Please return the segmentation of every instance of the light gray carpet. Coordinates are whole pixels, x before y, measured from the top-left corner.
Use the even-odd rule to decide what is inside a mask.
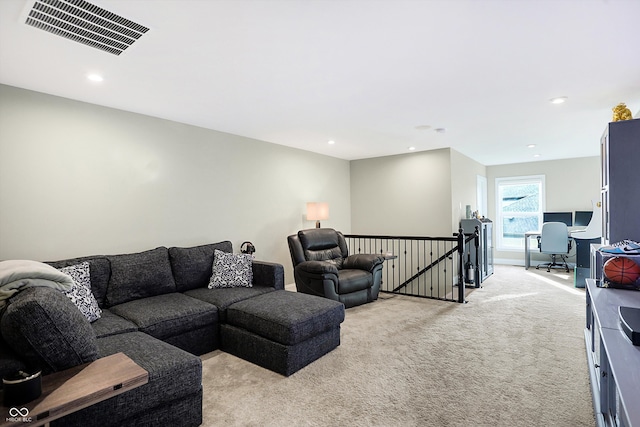
[[[341,344],[337,349],[288,378],[279,375],[220,351],[203,355],[204,426],[569,426],[594,426],[594,421],[583,336],[585,309],[584,291],[575,289],[568,274],[532,270],[526,271],[521,267],[499,265],[481,289],[470,291],[467,296],[468,305],[384,294],[376,302],[347,310],[346,319],[342,325]]]

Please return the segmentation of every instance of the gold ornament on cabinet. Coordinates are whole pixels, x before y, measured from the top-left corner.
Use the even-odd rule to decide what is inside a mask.
[[[626,107],[625,103],[621,103],[612,109],[613,113],[613,117],[612,121],[614,122],[618,121],[629,120],[633,119],[631,111]]]

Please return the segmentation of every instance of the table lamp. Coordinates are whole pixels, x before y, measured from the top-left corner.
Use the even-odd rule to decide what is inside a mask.
[[[316,228],[321,228],[320,221],[325,220],[329,218],[329,209],[327,203],[309,202],[307,204],[307,220],[313,221],[314,219],[316,222]]]

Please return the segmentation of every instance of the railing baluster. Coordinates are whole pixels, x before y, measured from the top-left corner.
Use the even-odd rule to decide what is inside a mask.
[[[385,260],[385,273],[381,292],[401,294],[450,301],[465,302],[464,261],[465,245],[478,237],[473,235],[465,236],[461,230],[452,237],[392,236],[357,235],[344,235],[351,253],[374,253],[385,256],[390,253],[393,257]],[[458,285],[458,292],[455,296],[454,288]]]

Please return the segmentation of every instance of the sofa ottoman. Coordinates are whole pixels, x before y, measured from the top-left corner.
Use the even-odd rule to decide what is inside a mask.
[[[289,376],[337,347],[340,343],[340,325],[345,319],[344,305],[339,302],[311,295],[283,290],[277,290],[232,304],[227,309],[227,323],[221,325],[221,345],[223,350],[263,367],[286,376]]]

